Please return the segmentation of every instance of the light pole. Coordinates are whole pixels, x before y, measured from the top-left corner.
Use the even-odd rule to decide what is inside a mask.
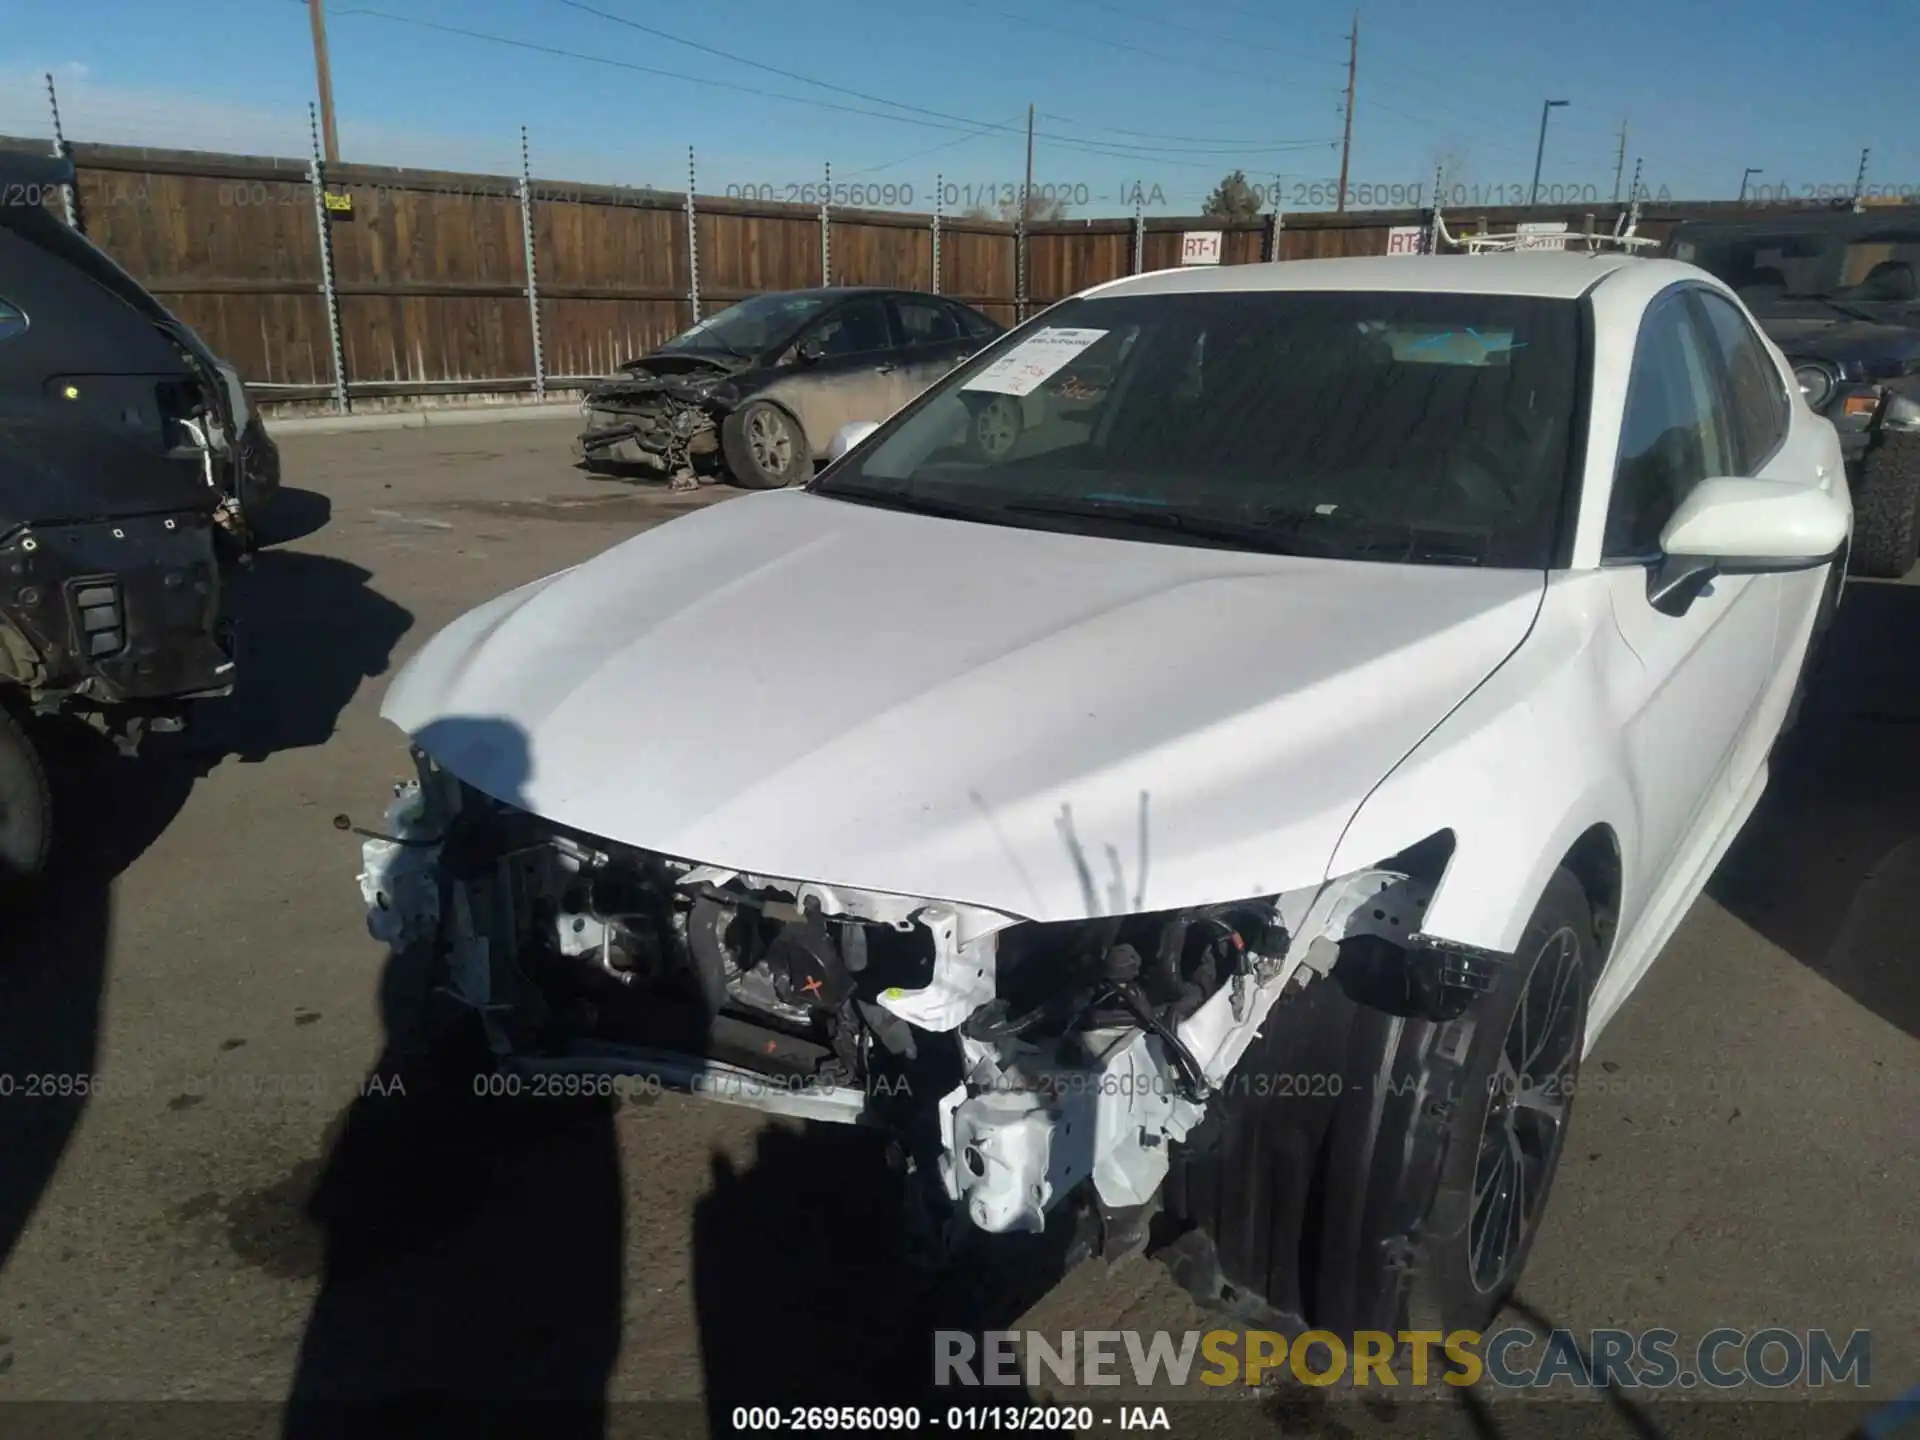
[[[1740,187],[1738,203],[1744,203],[1748,182],[1752,176],[1764,173],[1761,167],[1749,167],[1744,170]]]
[[[1570,102],[1563,100],[1546,100],[1543,104],[1536,158],[1536,164],[1529,202],[1530,206],[1537,203],[1541,166],[1544,152],[1544,143],[1550,109],[1567,106]]]

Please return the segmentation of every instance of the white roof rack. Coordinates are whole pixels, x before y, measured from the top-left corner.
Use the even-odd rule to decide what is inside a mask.
[[[1580,248],[1592,254],[1615,249],[1631,254],[1639,250],[1659,248],[1661,241],[1636,235],[1640,216],[1638,165],[1629,207],[1618,215],[1610,231],[1597,230],[1589,213],[1585,230],[1553,230],[1533,231],[1522,228],[1506,232],[1471,234],[1455,237],[1447,226],[1440,199],[1444,191],[1444,172],[1436,172],[1435,198],[1428,244],[1429,253],[1442,253],[1442,246],[1475,254],[1538,249],[1565,250]]]

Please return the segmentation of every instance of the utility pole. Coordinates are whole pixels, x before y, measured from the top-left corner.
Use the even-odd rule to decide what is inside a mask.
[[[1620,184],[1624,166],[1628,129],[1627,122],[1624,118],[1620,131],[1613,191],[1613,203],[1617,205],[1619,201]]]
[[[1017,235],[1017,319],[1023,322],[1026,318],[1028,294],[1028,243],[1027,232],[1030,221],[1033,164],[1035,107],[1030,102],[1027,120],[1025,176],[1021,193]]]
[[[1852,200],[1852,209],[1857,213],[1863,210],[1863,201],[1864,187],[1870,149],[1863,148],[1860,158]]]
[[[1342,153],[1336,209],[1336,213],[1344,213],[1347,192],[1352,134],[1357,65],[1358,13],[1356,9],[1350,34],[1348,80],[1345,95]]]
[[[1026,132],[1026,156],[1025,175],[1021,199],[1023,219],[1029,210],[1032,185],[1034,144],[1034,131],[1035,109],[1030,102]]]
[[[308,5],[315,59],[319,104],[325,161],[330,167],[339,164],[339,152],[332,93],[329,57],[322,0],[308,0]]]
[[[1756,175],[1764,173],[1762,167],[1747,167],[1743,172],[1737,203],[1744,203],[1749,180]]]
[[[1536,157],[1536,162],[1529,202],[1530,206],[1537,203],[1540,176],[1544,151],[1544,142],[1550,109],[1568,106],[1568,100],[1550,100],[1543,102],[1542,113]]]

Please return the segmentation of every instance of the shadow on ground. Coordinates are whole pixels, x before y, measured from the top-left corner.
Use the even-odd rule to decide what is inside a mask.
[[[17,912],[0,919],[0,1070],[12,1092],[0,1097],[0,1266],[9,1257],[55,1171],[88,1102],[80,1078],[98,1075],[100,1005],[109,963],[114,880],[161,836],[198,782],[230,754],[256,762],[282,750],[324,742],[361,681],[384,670],[393,645],[411,622],[411,615],[367,586],[368,573],[329,557],[269,549],[230,581],[229,612],[242,627],[234,696],[200,704],[187,734],[152,736],[140,758],[124,758],[101,736],[75,723],[48,720],[35,725],[54,791],[54,854],[37,890]],[[295,490],[282,520],[294,527],[325,523],[325,500]]]
[[[612,1118],[618,1098],[548,1098],[526,1081],[512,1098],[490,1087],[486,1043],[470,1013],[438,993],[426,946],[390,956],[379,989],[385,1046],[366,1083],[326,1136],[320,1163],[301,1167],[266,1200],[318,1230],[320,1287],[309,1317],[282,1426],[289,1440],[320,1436],[524,1434],[595,1437],[606,1432],[605,1386],[619,1348],[625,1287],[623,1188]],[[524,734],[498,720],[447,721],[434,753],[484,768],[509,801],[529,768]]]
[[[208,704],[179,748],[209,769],[229,756],[254,764],[279,751],[324,745],[363,681],[386,672],[395,645],[412,625],[412,613],[372,588],[369,571],[327,555],[268,547],[230,581],[230,611],[237,620],[238,645],[235,693],[228,702]]]
[[[888,1162],[883,1142],[869,1132],[823,1124],[769,1126],[759,1134],[753,1164],[737,1172],[723,1155],[713,1157],[711,1186],[695,1210],[693,1272],[708,1419],[712,1434],[732,1433],[732,1409],[742,1405],[918,1405],[924,1415],[943,1414],[951,1403],[1021,1404],[1028,1393],[1016,1385],[964,1392],[936,1387],[934,1357],[937,1332],[1005,1329],[1056,1284],[1064,1269],[1061,1235],[1000,1237],[992,1270],[968,1264],[938,1284],[924,1280],[911,1259],[906,1230],[905,1176]]]
[[[1913,963],[1911,920],[1913,897],[1920,892],[1920,586],[1852,582],[1846,592],[1809,687],[1799,730],[1780,750],[1765,798],[1708,885],[1708,893],[1735,916],[1888,1022],[1920,1038],[1920,968]]]
[[[0,1266],[4,1266],[56,1169],[87,1102],[74,1080],[98,1074],[98,1025],[111,930],[113,881],[159,837],[184,803],[195,779],[185,766],[124,759],[104,738],[73,725],[43,723],[34,728],[53,785],[56,829],[53,856],[35,894],[0,924],[0,1070],[11,1093],[0,1096]]]

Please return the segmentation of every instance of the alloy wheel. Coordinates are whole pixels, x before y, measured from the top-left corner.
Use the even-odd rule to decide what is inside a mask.
[[[1580,949],[1573,930],[1564,927],[1548,938],[1538,955],[1504,1037],[1497,1066],[1489,1082],[1492,1095],[1479,1140],[1468,1234],[1470,1270],[1476,1289],[1491,1294],[1512,1277],[1540,1220],[1550,1178],[1563,1140],[1582,1036]]]

